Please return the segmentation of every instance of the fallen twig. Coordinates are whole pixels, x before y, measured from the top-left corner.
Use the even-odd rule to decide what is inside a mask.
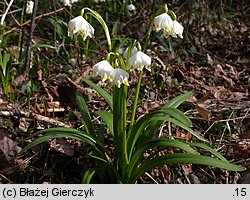
[[[33,113],[22,111],[17,110],[7,111],[9,110],[3,111],[4,110],[0,111],[0,116],[7,117],[13,117],[15,116],[20,117],[24,117],[34,119],[38,121],[40,121],[44,122],[57,126],[61,127],[65,127],[69,128],[70,126],[58,120],[54,119],[41,115]]]

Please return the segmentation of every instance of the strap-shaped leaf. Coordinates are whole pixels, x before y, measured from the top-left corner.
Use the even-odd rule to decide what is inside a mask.
[[[143,132],[145,128],[148,124],[150,119],[152,119],[158,115],[162,115],[164,112],[159,110],[157,111],[153,111],[145,115],[136,122],[129,131],[128,133],[127,142],[127,146],[129,159],[130,159],[133,151],[134,146],[136,143],[138,139]]]
[[[128,134],[128,146],[127,144],[129,158],[131,158],[134,146],[136,143],[139,137],[140,137],[140,143],[146,143],[147,140],[152,138],[148,138],[148,136],[154,134],[155,130],[155,126],[150,126],[151,121],[152,122],[157,124],[156,125],[160,126],[161,123],[165,121],[171,122],[176,125],[184,129],[192,134],[199,139],[205,142],[209,142],[206,139],[178,120],[169,116],[169,113],[168,113],[163,110],[159,110],[157,111],[153,111],[139,119],[137,123],[133,125]],[[146,131],[148,135],[143,135]],[[152,130],[152,134],[151,133]]]
[[[175,99],[172,99],[165,104],[162,108],[162,109],[169,108],[176,108],[181,104],[187,100],[192,96],[193,96],[193,93],[192,92],[188,92],[188,93],[183,94],[174,98]]]
[[[194,142],[189,142],[188,144],[192,145],[190,146],[195,146],[203,149],[211,153],[217,157],[218,158],[226,162],[227,162],[227,159],[222,156],[222,155],[212,148],[202,143]]]
[[[173,118],[166,116],[162,116],[158,117],[159,116],[155,117],[156,118],[152,120],[151,118],[151,121],[157,120],[160,121],[162,120],[163,121],[173,122],[172,123],[182,128],[187,131],[193,135],[197,138],[205,142],[210,142],[208,141],[202,136],[187,126],[181,122]]]
[[[100,116],[106,124],[112,135],[112,136],[114,135],[113,132],[113,114],[109,112],[101,110],[99,111],[93,112],[96,114]]]
[[[133,172],[134,168],[134,167],[138,167],[136,165],[142,160],[143,156],[143,155],[146,151],[151,149],[154,148],[159,148],[157,147],[165,148],[169,147],[181,149],[189,153],[199,155],[199,152],[198,152],[187,144],[177,140],[170,139],[165,137],[160,137],[162,138],[156,138],[152,139],[145,143],[140,145],[140,147],[138,147],[132,157],[131,161],[129,162],[128,171],[129,177],[132,172]]]
[[[91,169],[86,170],[83,177],[82,182],[84,184],[89,184],[94,174],[96,173],[95,169],[91,168]]]
[[[32,137],[36,136],[34,135],[47,134],[38,138],[34,141],[25,146],[22,150],[21,153],[23,153],[33,147],[48,140],[58,138],[62,138],[66,137],[67,138],[71,138],[87,142],[89,144],[94,147],[97,151],[101,152],[102,154],[106,152],[106,150],[104,146],[95,136],[91,135],[88,134],[76,129],[70,128],[51,128],[47,129],[39,131],[32,135]]]
[[[180,110],[176,109],[177,107],[193,95],[192,92],[188,92],[188,93],[178,96],[175,98],[171,100],[162,107],[161,110],[169,112],[170,116],[174,117],[175,118],[183,123],[187,126],[190,127],[192,124],[191,120],[183,113]],[[163,122],[161,121],[151,121],[148,126],[147,131],[146,129],[142,137],[140,138],[139,143],[143,143],[154,136],[156,133],[156,132],[160,126]]]
[[[83,123],[86,128],[87,133],[93,135],[95,135],[95,131],[93,126],[90,114],[85,101],[82,95],[78,90],[76,93],[76,99],[78,106],[79,107],[82,118]]]
[[[133,183],[137,180],[146,172],[151,170],[156,167],[159,167],[165,164],[194,164],[205,165],[215,167],[232,171],[244,171],[246,168],[242,166],[235,165],[218,159],[200,155],[199,155],[176,153],[177,154],[167,154],[162,156],[156,157],[150,160],[147,160],[140,165],[132,174],[129,180],[129,183]]]
[[[101,96],[104,98],[109,105],[111,110],[113,110],[113,103],[112,96],[110,95],[104,90],[100,87],[95,84],[88,79],[84,78],[82,80],[92,88]]]
[[[177,120],[189,127],[192,126],[192,122],[191,121],[183,112],[178,109],[174,108],[168,108],[163,110],[165,111],[165,112]]]

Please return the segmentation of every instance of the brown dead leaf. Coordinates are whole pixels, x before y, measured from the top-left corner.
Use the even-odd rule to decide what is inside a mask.
[[[182,166],[181,164],[183,171],[184,175],[188,176],[190,174],[193,172],[192,169],[192,165],[190,164],[186,164],[188,165],[183,164]]]
[[[6,130],[2,128],[0,130],[0,154],[4,155],[5,159],[8,161],[12,161],[14,156],[18,154],[21,150],[21,148],[17,146],[17,143],[11,139],[10,138],[8,134],[7,130]]]
[[[166,184],[170,183],[171,179],[171,174],[170,170],[169,170],[167,165],[164,165],[164,166],[160,168],[161,175],[163,176],[164,182]]]
[[[189,175],[189,177],[192,183],[195,184],[200,184],[200,181],[198,177],[192,173],[192,174]]]
[[[15,142],[9,137],[8,132],[6,129],[2,128],[0,128],[0,172],[6,175],[13,173],[15,170],[15,158],[17,154],[21,151],[21,148],[17,146],[17,143]]]
[[[245,157],[249,157],[250,153],[250,142],[246,140],[242,140],[244,141],[238,142],[239,143],[233,146],[234,151],[245,155],[247,156]]]
[[[24,172],[28,166],[28,165],[30,162],[30,160],[26,161],[28,160],[19,159],[17,160],[16,161],[17,165],[18,164],[20,171]]]
[[[58,138],[53,140],[52,140],[50,144],[50,147],[68,156],[73,156],[74,154],[74,150],[72,146],[73,145],[71,145],[64,140],[60,138]]]
[[[202,104],[199,104],[195,105],[195,106],[198,112],[202,117],[203,118],[208,121],[211,119],[211,111],[210,111],[201,105]]]
[[[143,108],[142,107],[138,107],[137,110],[138,113],[144,113],[145,112]]]
[[[197,100],[196,103],[199,104],[204,104],[208,99],[211,94],[211,92],[209,89],[208,91],[202,98]]]

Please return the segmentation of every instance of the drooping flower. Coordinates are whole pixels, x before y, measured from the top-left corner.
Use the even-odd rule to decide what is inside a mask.
[[[113,79],[113,81],[115,85],[119,88],[121,87],[121,83],[122,84],[129,86],[129,81],[128,83],[129,75],[126,71],[125,71],[119,68],[117,68],[113,70],[113,75],[112,73]]]
[[[78,2],[78,0],[60,0],[64,5],[65,6],[72,6],[73,3]]]
[[[128,4],[130,5],[126,5],[128,6],[126,7],[128,11],[132,12],[136,11],[136,7],[132,4]]]
[[[131,69],[136,69],[136,68],[142,71],[144,67],[148,70],[151,71],[150,64],[151,66],[151,58],[144,53],[140,51],[137,52],[132,56],[131,57],[129,60],[129,64]]]
[[[181,38],[183,38],[183,34],[182,36],[184,28],[178,21],[174,20],[173,23],[172,30],[170,32],[171,36],[176,38],[177,36],[177,35]]]
[[[29,14],[31,14],[33,12],[34,2],[32,1],[27,1],[26,9],[26,13]]]
[[[106,81],[108,79],[111,81],[113,81],[113,73],[114,69],[107,60],[104,60],[99,62],[93,66],[93,76],[101,76],[102,80],[102,81]]]
[[[126,59],[127,59],[128,49],[129,51],[129,46],[128,46],[123,53],[123,57]],[[138,53],[138,49],[135,47],[134,46],[131,52],[131,56],[133,56],[137,51]]]
[[[83,37],[83,41],[84,39],[85,41],[88,36],[91,37],[94,35],[94,29],[82,16],[78,16],[71,20],[70,20],[68,24],[69,32],[70,35],[80,35]]]
[[[171,18],[167,13],[164,13],[160,15],[155,17],[154,20],[154,28],[156,31],[157,32],[163,29],[166,32],[170,32],[172,29],[173,24],[173,20]]]

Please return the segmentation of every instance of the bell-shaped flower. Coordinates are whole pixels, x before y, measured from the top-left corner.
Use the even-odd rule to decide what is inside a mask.
[[[181,38],[183,38],[183,32],[184,28],[178,21],[174,20],[173,23],[172,29],[170,33],[172,37],[175,37],[176,39],[177,35]]]
[[[126,71],[125,71],[119,68],[115,68],[113,71],[113,75],[112,73],[113,79],[113,83],[119,88],[120,88],[122,84],[129,86],[129,81],[128,83],[129,75]]]
[[[72,6],[73,3],[78,2],[78,0],[60,0],[64,5],[65,6]]]
[[[127,59],[128,49],[129,51],[129,46],[128,46],[123,53],[123,57],[126,59]],[[131,56],[132,56],[139,51],[138,50],[136,47],[133,47],[133,48],[131,52]]]
[[[70,20],[68,24],[69,32],[70,35],[80,35],[83,37],[83,41],[84,39],[85,41],[88,36],[91,37],[94,35],[94,29],[82,16],[78,16],[71,20]]]
[[[151,58],[144,53],[140,51],[137,52],[132,56],[131,57],[129,60],[130,69],[136,69],[136,68],[142,71],[144,67],[148,70],[151,71],[150,64],[151,66]]]
[[[101,76],[102,81],[106,81],[108,79],[111,81],[113,81],[113,73],[114,69],[107,60],[104,60],[99,62],[93,66],[93,76]]]
[[[26,14],[31,14],[33,12],[34,2],[32,1],[27,1],[26,10]]]
[[[160,15],[155,17],[154,20],[154,28],[156,31],[157,32],[163,29],[166,32],[170,32],[172,29],[173,24],[173,20],[171,18],[167,13],[164,13]]]

